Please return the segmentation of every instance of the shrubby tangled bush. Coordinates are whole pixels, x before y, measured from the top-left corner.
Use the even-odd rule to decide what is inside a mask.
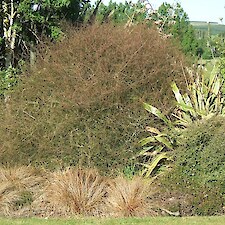
[[[0,163],[23,164],[29,164],[44,165],[51,168],[68,165],[82,165],[90,167],[96,167],[105,172],[122,169],[137,152],[137,143],[143,135],[144,127],[155,122],[148,117],[141,105],[142,101],[152,101],[165,112],[170,111],[172,94],[170,84],[174,79],[180,87],[183,79],[181,64],[182,56],[171,43],[168,39],[162,39],[157,32],[143,25],[127,28],[108,25],[87,27],[76,30],[70,28],[68,35],[59,43],[50,46],[43,46],[35,68],[24,73],[21,83],[10,96],[10,101],[1,103],[0,116],[0,129],[1,143]]]

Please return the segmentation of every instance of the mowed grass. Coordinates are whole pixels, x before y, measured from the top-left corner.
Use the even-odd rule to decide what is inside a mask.
[[[4,218],[0,219],[0,225],[103,225],[101,224],[108,225],[119,225],[117,224],[126,225],[145,225],[149,224],[154,225],[220,225],[225,224],[225,216],[216,216],[214,217],[185,217],[181,218],[169,217],[162,217],[140,218],[89,218],[67,219],[39,219],[35,218],[17,219],[6,219]]]

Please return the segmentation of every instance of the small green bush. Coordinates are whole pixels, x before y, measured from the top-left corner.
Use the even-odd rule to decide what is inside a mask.
[[[225,156],[224,152],[225,146],[225,118],[222,116],[215,116],[209,120],[201,121],[190,126],[183,134],[182,140],[183,141],[179,148],[174,152],[175,158],[175,165],[173,169],[166,178],[166,184],[173,190],[188,196],[188,202],[186,207],[189,207],[191,215],[214,215],[222,212],[224,202],[225,184]]]

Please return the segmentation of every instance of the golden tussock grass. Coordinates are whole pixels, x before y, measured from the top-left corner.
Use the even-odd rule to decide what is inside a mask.
[[[99,174],[97,170],[84,168],[73,168],[69,167],[63,170],[53,171],[41,171],[29,166],[28,167],[0,168],[0,204],[1,216],[26,217],[65,217],[77,215],[88,216],[98,216],[127,217],[153,215],[152,207],[155,206],[147,199],[151,194],[151,184],[146,180],[140,177],[135,177],[130,179],[120,176],[116,178],[106,178]]]
[[[143,216],[149,214],[149,207],[147,204],[147,197],[150,193],[149,192],[149,186],[146,181],[143,178],[139,177],[134,177],[133,179],[129,179],[122,177],[118,177],[116,178],[110,182],[108,189],[108,196],[106,200],[106,203],[108,211],[111,215],[116,216],[122,217],[139,216]]]
[[[93,169],[68,168],[63,171],[57,171],[52,173],[49,179],[49,184],[46,189],[46,195],[48,200],[54,207],[55,212],[62,211],[66,214],[72,214],[93,215],[98,214],[103,202],[103,198],[105,194],[106,181],[97,171]]]
[[[22,166],[24,167],[14,167],[10,168],[4,167],[0,167],[0,209],[1,215],[8,215],[12,216],[21,214],[21,208],[30,207],[33,200],[38,197],[39,193],[41,189],[45,183],[46,179],[45,175],[41,171],[36,169],[29,166],[28,167]]]

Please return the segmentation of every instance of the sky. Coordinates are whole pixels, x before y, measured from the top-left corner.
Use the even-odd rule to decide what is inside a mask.
[[[155,10],[159,6],[164,2],[166,2],[172,4],[175,2],[179,2],[186,13],[188,14],[190,21],[197,21],[216,22],[220,22],[219,18],[223,18],[223,23],[225,23],[225,0],[178,0],[180,1],[172,0],[149,0]],[[103,0],[103,4],[108,4],[109,0]],[[114,0],[112,1],[121,2],[125,2],[125,0]],[[137,2],[137,0],[132,0],[132,2]],[[92,0],[90,1],[94,2],[96,1]]]

